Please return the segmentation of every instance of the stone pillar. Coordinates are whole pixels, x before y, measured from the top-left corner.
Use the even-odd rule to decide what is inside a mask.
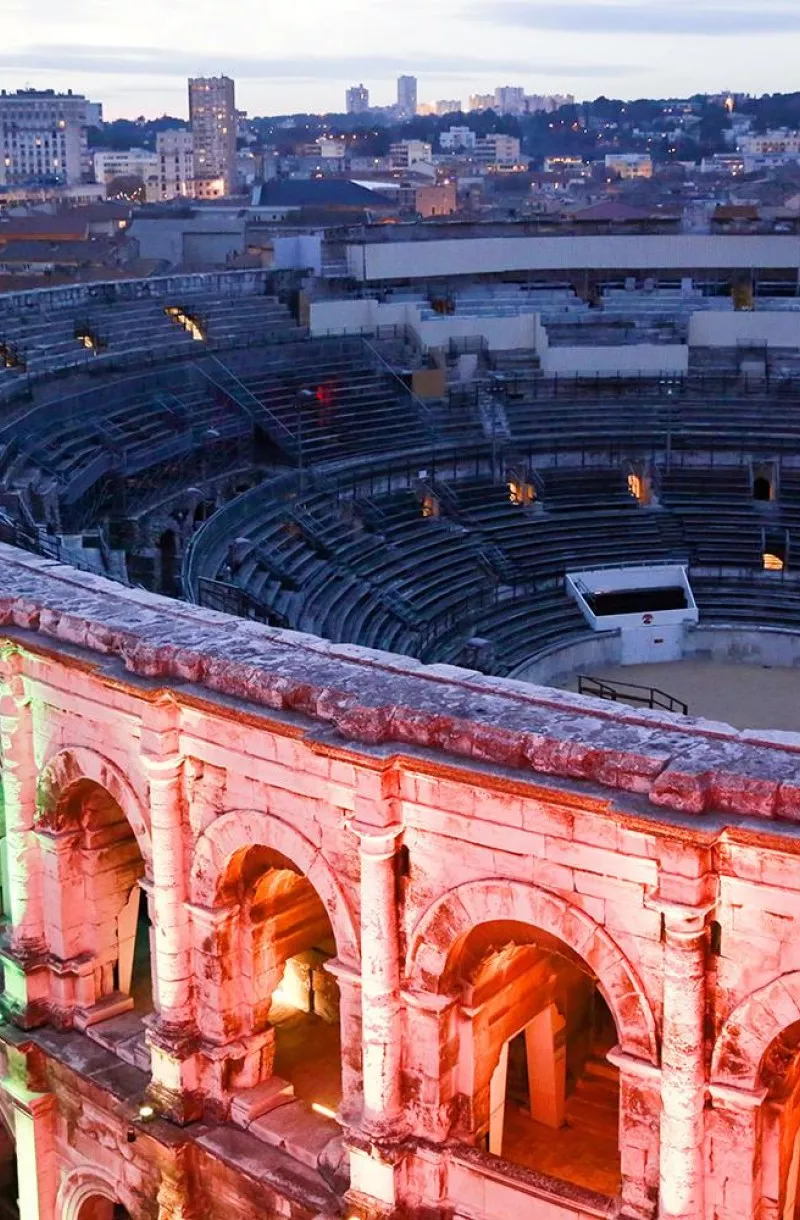
[[[48,974],[45,963],[46,944],[43,911],[41,865],[34,827],[37,804],[37,768],[35,759],[33,716],[22,673],[22,658],[15,648],[7,648],[0,658],[0,750],[2,754],[2,780],[5,816],[8,890],[6,914],[12,922],[9,941],[0,954],[5,976],[3,1007],[18,1025],[29,1028],[46,1020],[46,1002],[48,998]]]
[[[360,836],[360,866],[362,986],[363,1122],[366,1131],[377,1136],[393,1132],[402,1116],[401,1065],[402,1042],[400,988],[400,954],[397,897],[397,878],[396,855],[401,827],[397,825],[381,828],[357,825],[353,827]]]
[[[664,920],[664,964],[661,1111],[660,1136],[660,1220],[704,1220],[704,1190],[705,1168],[704,1125],[706,1089],[704,1040],[706,952],[706,919],[710,908],[698,908],[663,903],[656,904]]]
[[[14,1140],[17,1160],[20,1220],[56,1220],[55,1210],[58,1180],[54,1126],[55,1097],[52,1093],[40,1091],[42,1082],[33,1067],[36,1052],[29,1043],[5,1046],[5,1069],[0,1087],[12,1103]]]
[[[41,873],[45,935],[51,961],[54,966],[50,978],[50,1018],[57,1023],[74,1024],[77,1013],[87,1014],[100,998],[94,955],[89,953],[86,941],[86,909],[82,871],[83,859],[81,854],[82,834],[79,829],[36,831]]]
[[[253,1004],[243,1004],[242,995],[249,987],[249,981],[242,978],[240,961],[238,929],[241,911],[238,903],[212,909],[189,904],[192,932],[194,972],[196,983],[198,1081],[207,1113],[222,1120],[228,1117],[232,1095],[241,1090],[251,1089],[265,1081],[273,1072],[275,1033],[272,1025],[254,1033],[247,1015]]]
[[[356,968],[339,959],[329,959],[323,968],[336,979],[339,987],[339,1013],[341,1044],[341,1073],[342,1099],[339,1109],[339,1118],[343,1125],[348,1126],[356,1124],[362,1111],[363,1101],[362,1061],[361,976]]]
[[[661,1070],[653,1064],[622,1051],[620,1047],[615,1047],[607,1056],[609,1062],[618,1068],[620,1074],[619,1125],[620,1166],[622,1179],[620,1217],[626,1220],[653,1220],[657,1213],[660,1175],[659,1164],[659,1120],[661,1105]]]
[[[196,1057],[193,1043],[195,1032],[191,942],[188,912],[186,907],[187,855],[184,837],[182,782],[182,757],[176,754],[162,755],[147,753],[141,756],[141,767],[148,781],[152,847],[152,888],[148,894],[154,952],[151,968],[155,981],[154,994],[158,1007],[157,1018],[147,1035],[151,1051],[152,1077],[148,1094],[158,1109],[180,1124],[200,1116]]]
[[[766,1088],[752,1090],[712,1083],[709,1087],[712,1104],[708,1119],[711,1172],[708,1185],[707,1198],[709,1214],[724,1216],[726,1220],[748,1220],[765,1214],[762,1195],[763,1105],[768,1093]]]

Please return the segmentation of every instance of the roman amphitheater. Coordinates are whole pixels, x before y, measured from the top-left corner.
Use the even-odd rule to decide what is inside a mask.
[[[465,240],[461,260],[384,235],[328,251],[325,269],[219,273],[56,289],[0,298],[0,726],[2,746],[2,1009],[0,1032],[0,1216],[5,1220],[371,1220],[623,1217],[627,1220],[795,1220],[800,1214],[800,685],[800,351],[797,243],[755,252],[659,252],[609,257],[586,245],[567,268],[507,266]]]

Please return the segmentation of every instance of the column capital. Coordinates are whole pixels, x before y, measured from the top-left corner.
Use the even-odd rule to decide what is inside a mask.
[[[82,841],[83,833],[82,828],[53,828],[45,826],[34,826],[33,834],[42,849],[54,854],[65,853],[75,848]]]
[[[207,932],[217,930],[238,916],[240,909],[240,904],[236,903],[210,908],[187,902],[185,908],[194,924]]]
[[[402,1001],[407,1006],[434,1015],[438,1016],[450,1010],[461,1002],[459,996],[414,990],[409,988],[403,988],[400,993]]]
[[[4,686],[12,681],[16,677],[21,676],[23,669],[23,656],[18,644],[14,641],[6,639],[0,643],[0,685]]]
[[[665,930],[670,938],[678,941],[684,939],[690,940],[704,932],[710,915],[717,909],[717,897],[697,905],[684,904],[665,899],[654,891],[645,895],[645,906],[662,914]]]
[[[709,1094],[715,1106],[718,1102],[728,1109],[747,1110],[753,1110],[760,1107],[769,1094],[769,1089],[765,1087],[753,1089],[748,1089],[726,1084],[711,1082],[708,1087]]]
[[[630,1077],[634,1077],[656,1086],[660,1085],[662,1074],[661,1067],[649,1061],[630,1054],[617,1045],[606,1054],[606,1059],[620,1070],[620,1073]]]
[[[400,823],[394,823],[385,827],[370,825],[359,821],[355,821],[350,823],[350,829],[359,837],[359,849],[362,854],[376,858],[389,858],[395,854],[398,844],[398,840],[404,830],[404,826]]]
[[[332,975],[340,984],[344,982],[360,988],[362,984],[361,974],[358,966],[337,957],[329,959],[322,964],[324,971]]]
[[[149,779],[161,780],[166,782],[179,777],[185,761],[184,756],[173,752],[163,755],[148,750],[140,752],[139,759],[140,765]]]

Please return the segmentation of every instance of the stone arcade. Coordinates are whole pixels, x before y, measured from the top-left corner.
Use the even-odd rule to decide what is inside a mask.
[[[0,669],[4,823],[4,1005],[8,1020],[0,1033],[0,1215],[32,1220],[254,1220],[258,1217],[625,1217],[629,1220],[794,1220],[800,1160],[800,789],[797,739],[612,707],[564,693],[283,632],[128,589],[0,547]]]

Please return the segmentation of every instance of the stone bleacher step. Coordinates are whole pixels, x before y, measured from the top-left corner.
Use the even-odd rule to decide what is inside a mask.
[[[282,1150],[303,1164],[316,1169],[320,1155],[328,1144],[340,1134],[339,1125],[333,1120],[312,1110],[308,1103],[295,1099],[268,1112],[251,1122],[248,1131],[264,1142]]]
[[[293,1085],[277,1076],[273,1076],[255,1087],[239,1092],[233,1100],[231,1108],[231,1121],[237,1125],[246,1129],[250,1127],[253,1122],[274,1110],[295,1100]]]
[[[103,998],[90,1008],[76,1013],[74,1020],[75,1027],[84,1032],[92,1026],[131,1011],[134,1005],[133,997],[115,992]]]

